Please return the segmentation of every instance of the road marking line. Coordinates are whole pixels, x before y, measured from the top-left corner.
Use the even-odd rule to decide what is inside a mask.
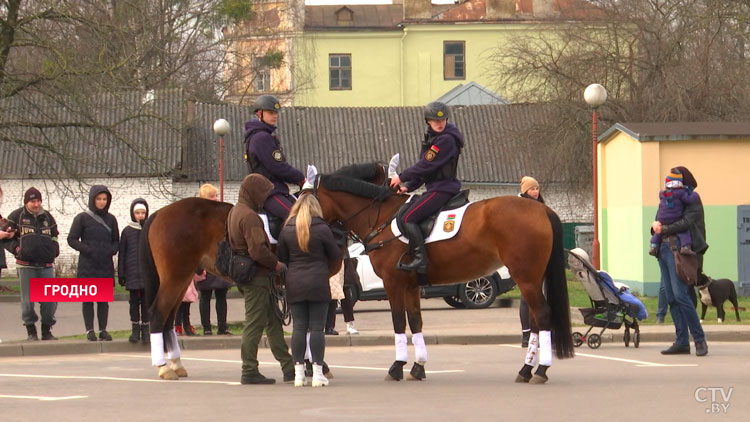
[[[53,375],[21,374],[4,374],[0,373],[0,377],[31,378],[54,379],[75,379],[98,380],[124,381],[129,382],[165,382],[160,379],[143,379],[133,378],[113,377],[91,376],[75,376]],[[240,382],[215,381],[199,380],[189,380],[181,379],[180,383],[214,384],[231,385],[240,385]]]
[[[695,367],[699,365],[695,364],[667,364],[650,362],[637,360],[605,356],[588,354],[586,353],[576,352],[576,356],[580,356],[598,359],[617,361],[627,363],[631,363],[635,364],[640,367]],[[518,346],[512,345],[500,345],[505,347],[518,348]]]
[[[23,399],[27,399],[43,401],[51,401],[68,400],[75,399],[88,398],[88,396],[70,396],[56,397],[34,396],[12,395],[0,395],[0,398]]]
[[[221,363],[231,363],[242,364],[241,360],[212,359],[208,358],[191,358],[182,356],[180,360],[187,361],[218,362]],[[354,369],[376,371],[387,371],[387,368],[375,367],[354,366],[338,365],[329,365],[330,368],[339,369]],[[426,373],[430,374],[449,373],[454,373],[465,372],[465,370],[426,370]],[[150,359],[150,356],[140,355],[114,354],[110,354],[110,356],[130,357],[135,358]],[[269,365],[274,366],[278,365],[278,362],[259,362],[260,365]]]

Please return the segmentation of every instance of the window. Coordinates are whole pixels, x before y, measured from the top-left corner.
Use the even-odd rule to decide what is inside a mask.
[[[446,80],[465,79],[465,41],[444,41],[444,79]]]
[[[255,92],[266,92],[271,90],[271,69],[267,62],[266,58],[263,56],[255,56],[253,59],[253,84]]]
[[[330,90],[352,90],[351,65],[351,54],[331,54],[329,58]]]

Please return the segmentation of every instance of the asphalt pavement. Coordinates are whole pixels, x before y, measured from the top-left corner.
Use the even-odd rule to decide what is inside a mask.
[[[451,308],[441,299],[423,299],[423,332],[427,344],[505,344],[512,345],[520,343],[520,327],[517,307],[499,307],[497,303],[486,309],[472,310]],[[20,304],[16,302],[0,302],[0,356],[25,356],[140,351],[147,347],[139,344],[133,345],[122,339],[109,342],[89,342],[85,340],[25,341],[26,333],[20,318]],[[327,336],[327,347],[393,345],[394,339],[388,303],[384,301],[357,302],[355,309],[355,323],[360,335],[347,335],[342,314],[337,316],[338,336]],[[57,322],[52,332],[58,337],[85,334],[80,303],[60,303],[56,314]],[[186,350],[240,348],[240,336],[214,336],[180,337],[181,347]],[[750,341],[750,325],[704,325],[710,348],[711,342],[724,341],[741,342]],[[669,344],[674,340],[674,329],[671,324],[641,326],[641,342],[655,342]],[[126,301],[111,302],[108,330],[130,330],[128,305]],[[239,298],[229,298],[228,303],[228,321],[242,321],[244,317],[243,301]],[[607,330],[602,337],[603,343],[614,343],[624,347],[623,336],[624,328],[617,330]],[[198,305],[191,305],[191,322],[198,327],[200,321]],[[571,315],[574,324],[582,324],[580,313],[573,309]],[[585,331],[586,326],[574,327],[574,331]],[[212,310],[212,320],[215,325],[215,315]],[[286,332],[291,332],[291,327],[286,327]],[[589,349],[585,344],[580,350]]]

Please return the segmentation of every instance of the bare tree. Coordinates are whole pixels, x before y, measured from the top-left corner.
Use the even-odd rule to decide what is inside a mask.
[[[569,168],[583,181],[591,180],[590,157],[590,111],[581,97],[585,87],[592,83],[600,83],[607,88],[610,97],[600,111],[604,129],[614,122],[719,121],[746,120],[750,107],[750,81],[748,77],[748,21],[750,17],[750,4],[746,1],[706,0],[591,0],[585,11],[587,21],[562,22],[554,29],[521,35],[493,51],[489,58],[496,70],[493,85],[516,102],[550,102],[559,108],[559,118],[539,130],[548,136],[528,140],[539,150],[553,154],[575,154],[581,157],[579,168]]]
[[[171,133],[183,131],[187,116],[185,100],[214,101],[222,99],[234,75],[241,75],[226,58],[226,47],[232,40],[221,29],[252,16],[251,2],[235,0],[112,0],[105,2],[94,0],[1,0],[0,5],[0,152],[15,157],[34,168],[21,175],[59,180],[81,178],[93,174],[161,174],[166,176],[180,168],[178,145],[167,144]]]

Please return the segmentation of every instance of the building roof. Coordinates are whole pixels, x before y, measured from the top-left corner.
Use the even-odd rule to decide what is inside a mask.
[[[3,178],[27,178],[65,176],[101,176],[170,174],[179,169],[181,162],[183,131],[186,119],[187,103],[181,90],[165,90],[146,93],[135,91],[103,94],[92,97],[79,97],[51,98],[37,95],[0,100],[0,163]]]
[[[717,139],[740,138],[750,138],[750,123],[742,122],[670,122],[668,123],[617,123],[599,136],[598,141],[603,142],[615,135],[617,131],[626,133],[633,138],[639,141],[674,141],[692,139]]]
[[[487,88],[473,81],[466,84],[460,84],[455,87],[444,94],[436,100],[452,106],[459,105],[503,104],[509,104],[508,100],[499,96]]]
[[[388,161],[396,152],[401,154],[401,170],[416,162],[425,129],[422,107],[335,108],[289,107],[281,109],[277,133],[291,165],[303,171],[308,164],[315,164],[321,173],[331,172],[345,165],[375,161]],[[452,119],[465,136],[466,142],[459,166],[458,176],[463,182],[517,184],[523,174],[539,174],[542,168],[550,167],[526,143],[525,136],[536,128],[550,121],[554,111],[545,105],[511,104],[454,107]],[[218,173],[217,137],[211,129],[214,121],[223,117],[230,122],[232,130],[225,138],[225,180],[240,180],[247,175],[247,167],[242,157],[244,149],[244,122],[252,115],[250,107],[228,104],[213,105],[198,103],[196,108],[194,128],[190,129],[185,157],[185,171],[189,179],[199,181],[216,180]],[[557,174],[558,181],[565,181],[565,174]]]
[[[552,0],[551,13],[543,15],[535,13],[532,0],[516,0],[516,13],[514,18],[486,18],[486,0],[468,0],[455,4],[431,4],[431,19],[411,19],[407,22],[432,23],[478,22],[538,21],[549,20],[575,20],[590,19],[593,13],[599,13],[598,9],[585,0]],[[368,29],[373,30],[401,30],[399,24],[406,22],[403,15],[403,4],[360,5],[319,5],[305,6],[305,30],[347,31]],[[352,12],[352,22],[337,22],[337,13],[344,8]]]

